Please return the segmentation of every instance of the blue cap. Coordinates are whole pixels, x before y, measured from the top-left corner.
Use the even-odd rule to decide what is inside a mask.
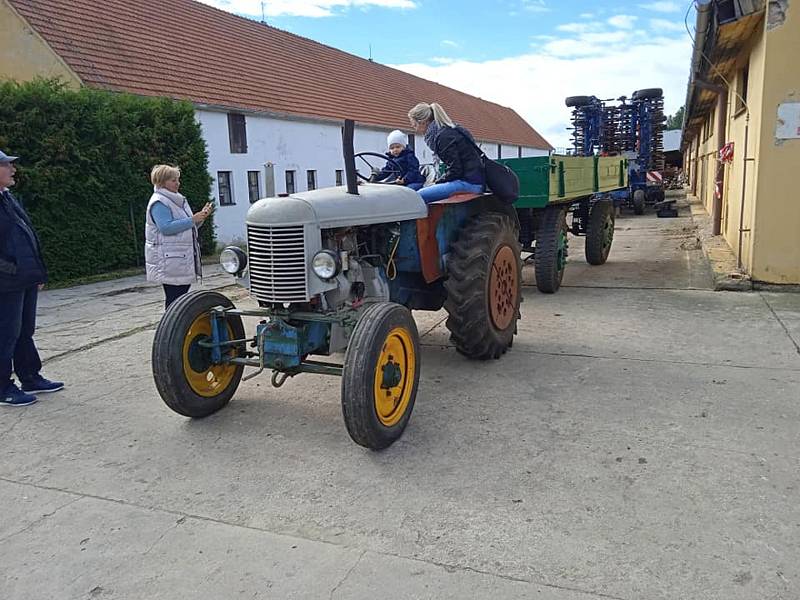
[[[19,158],[16,156],[10,156],[5,153],[1,150],[0,151],[0,163],[8,163],[16,161]]]

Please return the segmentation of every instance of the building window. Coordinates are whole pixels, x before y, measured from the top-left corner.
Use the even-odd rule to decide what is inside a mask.
[[[701,142],[705,142],[714,134],[715,130],[715,110],[712,110],[707,116],[703,124]]]
[[[220,206],[231,205],[235,204],[233,196],[231,171],[217,171],[218,197]]]
[[[518,158],[522,158],[523,156],[523,151],[522,146],[518,146]]]
[[[343,170],[336,170],[335,173],[335,185],[338,186],[342,186],[343,184]]]
[[[285,172],[286,190],[286,194],[291,194],[295,193],[295,170],[288,170]]]
[[[248,171],[247,175],[248,179],[248,186],[249,200],[251,204],[255,202],[261,198],[260,179],[260,171]]]
[[[415,151],[415,135],[413,134],[409,134],[408,136],[408,140],[407,147],[413,151],[411,152]]]
[[[749,78],[749,63],[739,71],[737,79],[736,90],[736,99],[735,104],[737,113],[743,112],[746,108],[747,97]]]
[[[497,144],[497,157],[498,159],[502,158],[502,146],[501,144]]]
[[[246,119],[244,115],[235,113],[228,113],[228,122],[230,149],[230,153],[247,153]]]
[[[316,170],[307,170],[307,190],[315,190],[317,186],[316,185]]]

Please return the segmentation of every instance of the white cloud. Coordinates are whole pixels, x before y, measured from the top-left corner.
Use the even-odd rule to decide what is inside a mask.
[[[651,29],[658,31],[669,32],[686,32],[685,25],[682,23],[659,18],[649,19]]]
[[[316,17],[326,17],[333,16],[337,10],[342,10],[350,8],[368,8],[372,7],[402,9],[415,9],[417,5],[414,0],[269,0],[264,3],[264,12],[267,17],[289,16]],[[262,14],[262,4],[260,0],[199,0],[202,2],[229,12],[260,18]]]
[[[458,48],[461,46],[456,42],[452,40],[446,39],[439,43],[443,46],[454,48]]]
[[[621,14],[610,17],[606,21],[611,25],[618,28],[625,29],[631,29],[634,25],[637,18],[636,16]]]
[[[550,8],[546,6],[545,0],[523,0],[522,6],[526,10],[532,12],[546,12],[550,11]]]
[[[646,10],[650,10],[656,12],[665,13],[680,12],[686,6],[682,6],[680,3],[673,1],[657,1],[644,4],[639,4],[638,6]]]
[[[591,19],[594,18],[594,14],[592,13],[582,13],[578,16],[581,18],[587,19]]]
[[[691,44],[688,38],[650,38],[644,33],[617,30],[581,33],[569,39],[560,39],[541,46],[524,55],[483,62],[458,60],[445,64],[416,64],[396,65],[401,69],[422,77],[513,108],[552,144],[557,147],[566,147],[569,143],[569,111],[564,104],[565,97],[575,95],[595,95],[601,98],[615,98],[622,95],[630,96],[635,89],[660,86],[665,92],[665,113],[673,114],[685,99],[687,73],[691,55]],[[635,61],[631,55],[631,35],[636,39]]]
[[[586,32],[596,28],[597,26],[592,23],[566,23],[566,24],[557,25],[556,29],[559,31],[571,33],[577,33]]]

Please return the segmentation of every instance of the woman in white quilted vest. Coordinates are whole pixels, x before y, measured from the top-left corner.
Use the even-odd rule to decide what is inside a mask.
[[[155,189],[147,207],[145,230],[145,256],[147,280],[161,283],[164,289],[166,309],[175,299],[188,292],[191,284],[201,276],[201,256],[198,235],[198,228],[212,212],[214,205],[208,202],[201,211],[193,214],[186,198],[178,192],[180,185],[180,168],[168,165],[155,165],[151,172],[151,181]]]

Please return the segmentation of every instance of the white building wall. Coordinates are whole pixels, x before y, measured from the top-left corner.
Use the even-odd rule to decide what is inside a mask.
[[[294,120],[246,114],[247,152],[243,154],[230,153],[227,112],[198,109],[195,114],[202,128],[209,155],[209,171],[213,179],[212,196],[218,205],[214,217],[218,244],[225,244],[244,241],[246,214],[249,208],[248,171],[259,171],[261,195],[265,196],[267,171],[272,169],[276,194],[286,192],[286,171],[295,170],[295,191],[305,191],[307,187],[307,170],[315,170],[317,188],[334,186],[336,170],[344,170],[341,142],[341,124]],[[356,152],[386,152],[386,136],[390,130],[380,130],[356,127],[354,145]],[[231,171],[233,205],[220,206],[217,174],[221,171]],[[433,156],[422,135],[415,135],[415,152],[421,164],[433,163]],[[489,158],[496,158],[497,143],[481,143]],[[545,149],[523,148],[523,156],[548,155]],[[517,157],[518,146],[503,146],[503,157]],[[376,159],[376,166],[381,166],[380,161]]]

